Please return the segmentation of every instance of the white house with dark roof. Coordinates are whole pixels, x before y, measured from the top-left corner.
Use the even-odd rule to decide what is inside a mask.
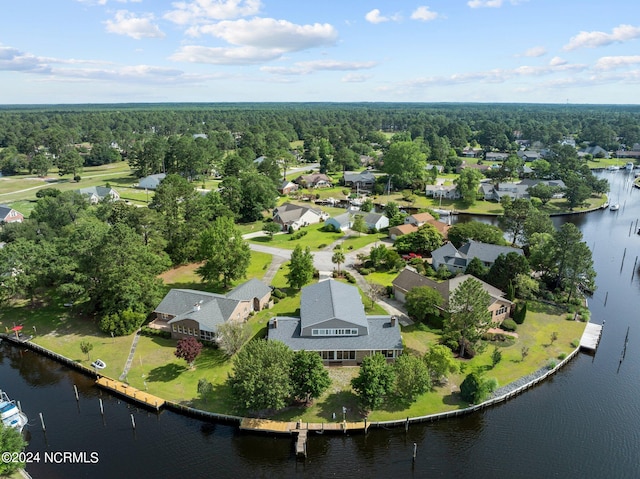
[[[271,288],[258,279],[252,279],[240,285],[226,295],[186,289],[171,289],[154,311],[155,318],[150,325],[151,327],[170,331],[172,338],[179,339],[189,336],[205,341],[215,341],[218,326],[226,322],[235,321],[245,321],[253,311],[259,311],[268,307],[270,303]]]
[[[392,361],[401,354],[403,349],[399,324],[394,316],[366,316],[358,289],[354,286],[330,279],[303,288],[301,296],[300,318],[290,317],[275,317],[269,322],[268,339],[281,341],[295,351],[300,350],[315,351],[319,353],[325,364],[359,365],[365,357],[380,352],[388,361]]]
[[[515,253],[523,256],[522,249],[511,247],[484,243],[471,240],[457,249],[449,242],[432,252],[432,267],[437,271],[443,264],[453,274],[465,271],[470,261],[474,258],[478,258],[485,267],[491,267],[497,258],[502,254]]]

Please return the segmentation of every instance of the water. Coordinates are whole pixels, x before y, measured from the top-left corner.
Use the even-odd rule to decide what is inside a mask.
[[[88,379],[49,360],[5,344],[0,347],[0,385],[21,402],[30,419],[28,452],[60,451],[98,451],[98,464],[31,464],[26,468],[35,478],[192,477],[409,477],[540,478],[545,477],[640,478],[640,273],[632,279],[634,260],[640,253],[640,236],[629,230],[640,217],[640,190],[632,189],[626,172],[604,173],[612,182],[612,195],[619,195],[620,211],[605,210],[569,218],[579,226],[594,254],[598,288],[590,302],[593,322],[606,324],[596,356],[579,355],[549,381],[504,404],[466,417],[410,427],[407,434],[403,428],[370,431],[369,435],[311,435],[306,462],[294,458],[292,438],[242,433],[229,426],[204,422],[167,412],[158,415],[134,407],[95,388]],[[619,362],[628,326],[629,340],[624,362]],[[47,429],[46,434],[40,428],[38,413],[43,412]],[[80,401],[75,402],[73,383],[79,387]],[[99,397],[104,400],[104,419],[99,410]],[[414,442],[418,447],[417,460],[412,460]],[[131,425],[131,413],[137,422],[135,432]]]

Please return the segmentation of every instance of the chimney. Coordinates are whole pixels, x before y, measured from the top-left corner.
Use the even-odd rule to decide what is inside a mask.
[[[395,327],[396,323],[396,316],[391,316],[391,320],[390,321],[391,327]]]

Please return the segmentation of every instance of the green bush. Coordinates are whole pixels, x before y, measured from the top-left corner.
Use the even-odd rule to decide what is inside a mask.
[[[361,268],[359,271],[360,274],[364,276],[369,275],[372,271],[371,269],[367,268]]]
[[[282,291],[282,290],[278,288],[274,288],[272,292],[272,296],[278,299],[282,299],[286,297],[286,293]]]
[[[161,330],[157,329],[154,329],[147,326],[143,326],[141,329],[141,334],[145,336],[152,337],[159,337],[167,339],[171,339],[171,335],[170,331]]]
[[[346,271],[344,271],[344,276],[347,280],[350,283],[355,284],[356,282],[356,280],[354,276],[348,272]]]
[[[561,360],[562,360],[566,359],[567,355],[566,353],[562,353],[558,355],[558,359]]]
[[[556,361],[552,359],[552,360],[549,361],[547,365],[547,368],[550,370],[554,369],[557,365]]]
[[[575,348],[576,348],[580,345],[580,341],[578,339],[574,339],[573,341],[572,339],[571,346]]]
[[[517,327],[517,325],[515,321],[511,319],[507,318],[502,322],[501,329],[505,330],[506,331],[516,331]]]

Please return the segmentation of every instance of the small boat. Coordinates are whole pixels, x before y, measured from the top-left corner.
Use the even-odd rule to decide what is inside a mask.
[[[611,211],[615,211],[619,210],[620,207],[618,203],[615,203],[610,205],[610,209]]]
[[[634,168],[634,163],[632,162],[627,162],[625,166],[625,169],[629,171],[633,170]]]
[[[10,400],[6,393],[0,390],[0,419],[5,427],[9,427],[14,428],[21,432],[28,421],[27,417],[18,407],[14,401]]]
[[[91,366],[95,368],[96,369],[103,369],[106,367],[106,363],[103,361],[99,359],[96,359],[95,361],[91,363]]]
[[[621,168],[619,166],[615,165],[611,165],[607,167],[607,170],[612,171],[617,171]]]

